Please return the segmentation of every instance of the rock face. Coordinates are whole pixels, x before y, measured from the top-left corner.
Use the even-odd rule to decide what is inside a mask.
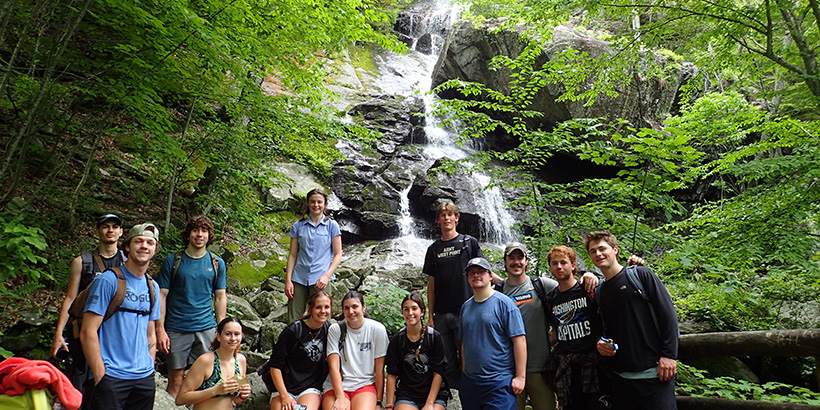
[[[324,186],[318,182],[307,167],[298,164],[288,163],[277,163],[270,166],[275,170],[282,173],[283,177],[279,186],[268,189],[263,195],[263,201],[268,211],[288,211],[299,212],[307,192],[315,188]]]
[[[658,128],[665,116],[671,109],[682,80],[691,73],[692,66],[677,63],[658,53],[647,52],[645,59],[652,59],[663,69],[662,77],[649,77],[641,71],[634,72],[630,84],[625,88],[617,88],[618,96],[612,97],[602,95],[596,102],[589,106],[584,106],[584,101],[555,101],[565,91],[561,84],[549,84],[537,94],[530,109],[543,113],[544,117],[534,122],[533,126],[550,128],[553,124],[573,118],[607,117],[612,119],[623,118],[637,126]],[[510,90],[510,69],[490,70],[489,63],[493,57],[500,55],[515,57],[524,50],[527,41],[522,36],[522,29],[493,31],[493,23],[477,28],[470,21],[460,21],[455,25],[447,39],[434,72],[433,86],[454,79],[481,83],[491,88],[506,93]],[[594,57],[613,52],[609,43],[565,26],[558,26],[554,30],[552,39],[542,44],[544,52],[536,58],[536,66],[541,65],[569,48],[584,52]],[[505,141],[488,141],[493,148],[503,148]],[[459,98],[455,92],[449,91],[442,94],[442,98]],[[589,89],[593,84],[582,84],[582,89]]]
[[[351,142],[340,142],[337,146],[346,159],[333,165],[332,191],[341,203],[329,206],[342,230],[344,243],[370,239],[384,239],[397,236],[399,232],[399,215],[401,194],[412,182],[413,165],[422,159],[405,145],[424,140],[424,117],[424,104],[418,97],[376,96],[364,103],[355,106],[348,112],[360,124],[381,134],[381,139],[370,149]]]

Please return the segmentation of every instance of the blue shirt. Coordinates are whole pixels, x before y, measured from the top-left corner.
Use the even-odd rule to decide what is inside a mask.
[[[150,295],[146,278],[133,276],[125,266],[121,266],[126,282],[126,295],[120,307],[141,311],[150,311],[150,315],[142,315],[132,312],[117,311],[106,321],[102,323],[98,332],[102,358],[105,366],[106,375],[119,379],[133,380],[150,376],[154,373],[154,361],[150,356],[147,339],[148,322],[158,320],[160,316],[159,288],[156,282],[152,282],[155,289],[155,302],[151,310]],[[111,300],[116,294],[118,280],[113,272],[109,270],[100,275],[92,282],[84,312],[91,312],[104,317]]]
[[[174,276],[173,283],[171,283],[171,273],[174,262],[174,253],[166,257],[160,269],[158,282],[160,288],[169,290],[166,302],[165,330],[171,332],[186,333],[197,332],[217,327],[213,305],[214,290],[226,288],[226,268],[223,260],[217,256],[218,268],[218,275],[214,275],[214,268],[210,253],[206,253],[203,257],[196,259],[192,258],[183,252],[178,270]]]
[[[461,310],[459,331],[463,342],[463,357],[465,358],[464,375],[476,381],[485,382],[499,381],[515,377],[515,360],[514,356],[512,338],[521,335],[525,335],[525,329],[520,311],[509,297],[495,291],[488,299],[482,302],[478,302],[472,297],[465,302]]]
[[[324,217],[315,227],[309,218],[296,222],[291,229],[289,236],[298,240],[298,249],[297,260],[292,273],[292,281],[306,286],[314,285],[317,281],[329,268],[333,259],[332,244],[332,239],[341,235],[338,223],[334,220]],[[330,280],[334,279],[336,275],[332,275]]]

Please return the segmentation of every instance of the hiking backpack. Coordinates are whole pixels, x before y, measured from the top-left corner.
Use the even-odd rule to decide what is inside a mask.
[[[174,259],[169,286],[173,284],[175,276],[180,266],[183,252],[179,252],[174,254]],[[208,251],[214,270],[214,277],[212,285],[215,290],[216,283],[218,278],[218,269],[219,265],[217,257],[212,251]]]
[[[538,297],[541,302],[545,313],[545,317],[547,321],[547,328],[549,328],[549,325],[553,316],[552,311],[548,302],[547,293],[542,281],[540,277],[536,276],[528,276],[528,277],[533,285],[534,291]],[[505,281],[500,281],[493,284],[493,289],[499,292],[503,293],[503,286]]]
[[[121,305],[126,295],[127,288],[126,279],[120,267],[114,267],[110,270],[116,275],[117,281],[117,290],[110,302],[103,318],[103,322],[107,320],[118,311],[122,311],[134,313],[141,315],[149,315],[154,306],[156,298],[152,277],[146,273],[145,276],[149,289],[150,307],[148,311],[140,311],[127,308],[122,308]],[[75,336],[79,338],[79,332],[81,329],[85,305],[87,301],[91,286],[88,286],[77,295],[68,310],[69,316],[67,326],[72,325],[76,331]]]

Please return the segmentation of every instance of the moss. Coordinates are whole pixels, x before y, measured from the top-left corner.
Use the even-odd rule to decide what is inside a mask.
[[[296,222],[300,217],[297,213],[290,211],[281,211],[279,212],[271,212],[264,215],[265,220],[271,232],[278,233],[288,233],[294,222]]]
[[[233,263],[228,267],[227,274],[230,277],[238,280],[243,287],[247,287],[259,284],[269,277],[274,276],[284,280],[285,274],[286,260],[267,260],[264,267],[258,268],[254,267],[249,261],[237,261]]]
[[[374,62],[370,47],[368,47],[357,45],[351,45],[348,50],[352,65],[356,68],[360,68],[372,73],[378,72],[378,68],[375,62]]]

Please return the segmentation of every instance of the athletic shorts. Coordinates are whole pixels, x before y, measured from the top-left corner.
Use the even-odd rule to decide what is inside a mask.
[[[360,388],[352,392],[344,391],[344,394],[347,399],[352,401],[353,398],[358,395],[364,393],[371,393],[376,394],[376,389],[374,384],[370,384],[372,385],[367,385]],[[332,389],[324,393],[323,399],[327,397],[335,397],[335,391]]]
[[[166,357],[167,365],[168,369],[183,369],[191,365],[201,355],[209,351],[211,343],[214,339],[216,334],[216,327],[196,332],[184,333],[168,332],[170,343],[170,350]]]

